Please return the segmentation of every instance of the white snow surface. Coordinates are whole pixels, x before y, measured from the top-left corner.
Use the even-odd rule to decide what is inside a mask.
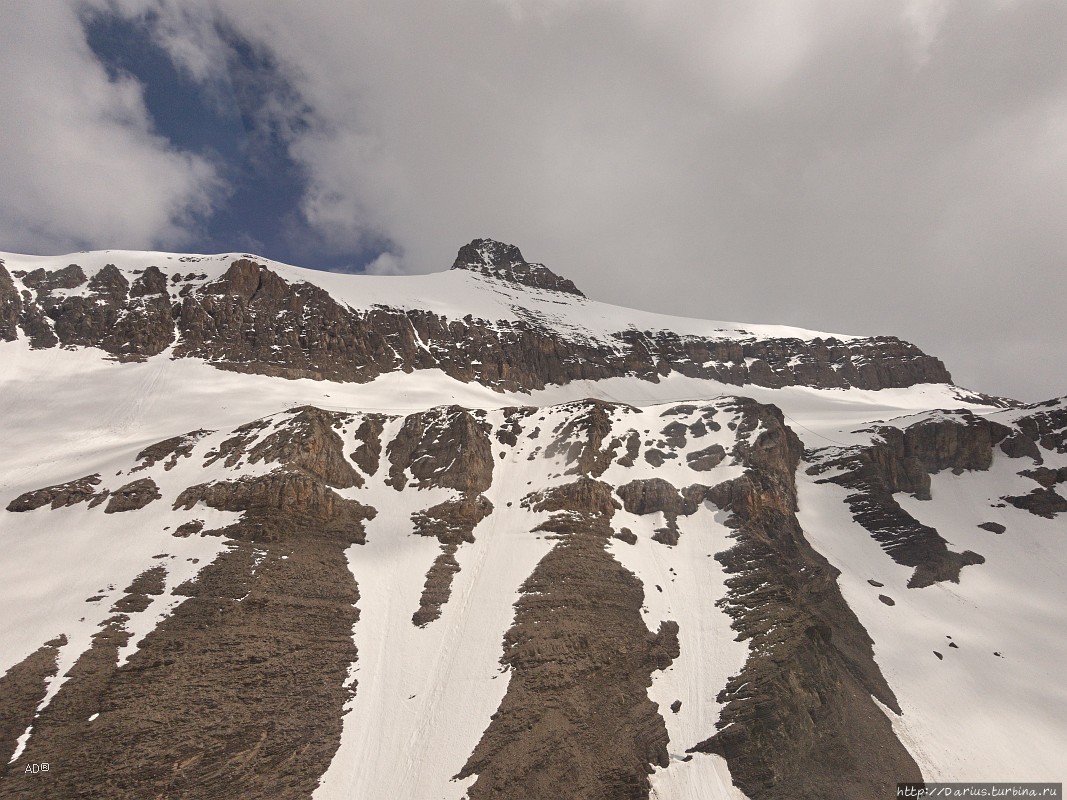
[[[171,537],[174,527],[195,517],[216,528],[237,517],[200,506],[190,512],[170,510],[178,490],[213,478],[221,467],[202,468],[202,455],[240,424],[305,403],[338,411],[378,411],[399,415],[447,404],[486,410],[497,425],[504,406],[537,405],[541,436],[526,437],[497,464],[488,496],[496,508],[455,555],[461,567],[440,618],[420,629],[411,625],[428,568],[440,550],[436,540],[412,535],[409,515],[452,495],[442,490],[394,491],[378,475],[346,494],[383,511],[367,525],[367,543],[349,550],[349,564],[358,583],[360,618],[352,633],[359,653],[351,675],[359,684],[345,719],[340,748],[315,797],[460,798],[472,781],[454,781],[508,687],[498,660],[521,584],[553,543],[532,530],[543,517],[519,506],[525,492],[565,480],[562,465],[546,466],[543,450],[568,411],[559,404],[590,397],[634,405],[639,413],[617,418],[617,433],[632,427],[653,439],[672,418],[659,416],[671,405],[741,395],[777,405],[808,448],[843,447],[870,441],[870,424],[952,407],[989,415],[994,409],[960,399],[960,389],[945,384],[886,390],[739,387],[673,374],[654,383],[629,377],[577,382],[530,393],[503,393],[457,381],[436,370],[387,374],[366,385],[283,379],[221,371],[196,359],[160,356],[141,363],[117,363],[96,350],[31,349],[23,340],[0,343],[0,508],[24,492],[98,472],[109,489],[145,475],[157,481],[164,498],[133,514],[106,515],[85,505],[0,516],[0,674],[61,632],[69,638],[43,706],[49,702],[126,584],[159,563],[167,569],[166,590],[126,625],[134,634],[121,659],[179,602],[172,589],[212,561],[227,545],[220,537]],[[798,473],[801,522],[811,543],[841,570],[841,590],[875,641],[875,656],[905,713],[888,716],[929,780],[1059,780],[1067,770],[1067,693],[1058,674],[1067,655],[1067,540],[1063,520],[1043,520],[1017,508],[995,506],[1004,494],[1028,492],[1035,484],[1014,474],[1026,464],[998,455],[991,472],[935,475],[931,502],[897,497],[920,521],[935,526],[956,550],[973,549],[987,562],[963,569],[961,583],[906,590],[911,570],[897,565],[850,516],[841,488]],[[645,619],[651,631],[670,618],[680,624],[681,654],[670,669],[654,674],[649,696],[659,704],[669,732],[671,764],[652,775],[653,797],[665,800],[739,798],[724,759],[700,753],[683,762],[686,749],[713,734],[720,709],[715,696],[748,654],[715,601],[724,594],[722,568],[713,555],[731,545],[722,515],[709,505],[679,520],[680,543],[671,549],[650,540],[663,517],[617,513],[612,526],[636,532],[636,546],[613,540],[610,551],[645,584]],[[494,320],[517,319],[524,308],[555,325],[598,339],[631,326],[703,336],[831,336],[790,328],[688,320],[633,311],[553,292],[542,292],[462,271],[399,278],[337,275],[257,259],[290,281],[311,280],[354,309],[385,305]],[[156,263],[165,274],[220,276],[237,256],[103,251],[50,258],[0,254],[8,270],[54,269],[77,262],[89,275],[111,262],[128,274]],[[641,458],[631,470],[613,464],[603,478],[614,483],[658,475],[674,483],[717,482],[739,474],[728,459],[709,476],[686,468],[684,454],[720,440],[729,451],[732,434],[724,430],[689,442],[679,456],[655,470]],[[159,465],[132,475],[124,473],[144,446],[202,427],[214,432],[171,472]],[[1009,529],[1001,537],[975,527],[983,521],[1000,521]],[[877,594],[890,595],[897,605],[881,604]]]
[[[808,540],[843,572],[838,581],[846,599],[874,640],[876,659],[900,703],[902,716],[887,711],[897,733],[919,763],[926,778],[933,781],[1060,781],[1067,767],[1067,695],[1061,671],[1067,657],[1067,583],[1063,576],[1067,547],[1063,520],[1046,520],[1000,502],[1001,495],[1026,493],[1036,484],[1014,474],[1026,465],[997,453],[992,470],[954,475],[947,471],[932,477],[931,501],[920,501],[901,493],[895,497],[920,522],[935,527],[955,551],[972,550],[986,557],[985,564],[964,567],[958,584],[943,582],[920,589],[905,588],[913,569],[896,564],[852,518],[843,500],[847,490],[830,484],[816,485],[808,475],[799,480],[800,518]],[[1003,523],[1008,530],[999,536],[976,526],[987,521]],[[879,594],[895,600],[893,607],[881,603]],[[885,585],[874,588],[868,579]]]

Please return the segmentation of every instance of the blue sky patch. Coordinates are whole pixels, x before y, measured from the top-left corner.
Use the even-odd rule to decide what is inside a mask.
[[[289,156],[291,138],[315,123],[314,111],[304,101],[270,51],[220,24],[216,28],[226,60],[207,81],[199,81],[177,66],[153,35],[154,15],[134,19],[117,14],[98,13],[84,17],[86,42],[111,76],[130,75],[142,84],[145,104],[157,131],[176,148],[200,155],[214,163],[225,187],[211,214],[191,225],[194,236],[186,249],[199,252],[247,251],[285,262],[331,270],[358,272],[389,247],[384,243],[361,252],[336,252],[306,223],[299,204],[308,185],[305,170]]]

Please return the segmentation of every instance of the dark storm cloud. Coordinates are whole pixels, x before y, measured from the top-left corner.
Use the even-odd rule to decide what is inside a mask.
[[[598,299],[690,316],[786,323],[831,331],[899,334],[945,359],[959,383],[1031,399],[1067,393],[1065,327],[1061,308],[1067,287],[1061,217],[1067,204],[1067,6],[1059,2],[728,2],[605,0],[461,0],[455,3],[314,2],[280,5],[241,0],[177,4],[124,0],[106,5],[132,17],[150,11],[160,18],[160,45],[206,85],[227,66],[214,31],[220,18],[247,41],[262,42],[293,84],[274,111],[307,123],[286,132],[285,152],[307,178],[297,205],[311,245],[335,254],[386,251],[370,268],[378,273],[445,269],[461,243],[484,234],[518,243],[527,256],[546,262]],[[205,176],[169,187],[171,208],[195,207]],[[149,147],[152,158],[176,159],[172,148]],[[43,218],[67,207],[44,203],[34,213]],[[175,222],[156,217],[161,237]]]

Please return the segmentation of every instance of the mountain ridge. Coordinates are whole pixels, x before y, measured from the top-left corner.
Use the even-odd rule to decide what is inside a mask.
[[[159,254],[130,254],[124,270],[108,262],[89,275],[77,264],[58,266],[64,259],[31,259],[32,271],[0,264],[0,339],[10,341],[25,335],[35,348],[69,346],[98,348],[119,359],[152,358],[171,348],[172,357],[199,357],[221,368],[272,375],[363,382],[389,371],[440,368],[457,379],[476,381],[497,389],[527,390],[571,381],[634,375],[653,382],[671,372],[738,385],[749,383],[772,387],[795,384],[876,389],[952,382],[943,362],[896,338],[840,336],[777,326],[747,326],[671,318],[594,303],[542,265],[525,263],[517,247],[483,239],[462,247],[453,268],[422,290],[452,295],[448,304],[398,301],[395,288],[377,303],[373,297],[350,303],[360,281],[381,286],[368,278],[301,271],[287,280],[280,265],[271,268],[251,258],[212,257],[179,257],[179,264],[212,263],[211,275],[203,271],[166,274],[155,264]],[[470,276],[474,284],[446,285],[450,273]],[[499,296],[501,286],[518,287],[518,294]],[[410,277],[406,288],[418,290],[418,277]],[[100,261],[106,253],[82,254]],[[465,305],[474,295],[473,314]]]
[[[1067,657],[1064,516],[1067,506],[1067,397],[1028,405],[960,390],[939,362],[899,341],[680,319],[611,307],[556,287],[565,279],[533,268],[515,247],[475,239],[456,270],[399,280],[318,274],[248,257],[96,253],[50,259],[5,256],[0,277],[0,547],[0,753],[0,798],[65,796],[309,798],[663,798],[699,800],[886,796],[899,781],[1041,779],[1067,766],[1059,665]],[[49,762],[47,777],[26,768]]]

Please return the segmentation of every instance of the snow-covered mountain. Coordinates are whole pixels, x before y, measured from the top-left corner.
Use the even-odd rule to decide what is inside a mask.
[[[43,257],[0,255],[0,632],[0,797],[379,798],[883,798],[901,781],[1061,780],[1067,764],[1067,696],[1058,672],[1067,654],[1067,499],[1067,400],[1027,405],[958,388],[941,362],[902,340],[663,316],[601,304],[510,245],[479,239],[461,249],[451,271],[412,277],[351,276],[304,270],[241,253],[212,256],[110,251]]]

